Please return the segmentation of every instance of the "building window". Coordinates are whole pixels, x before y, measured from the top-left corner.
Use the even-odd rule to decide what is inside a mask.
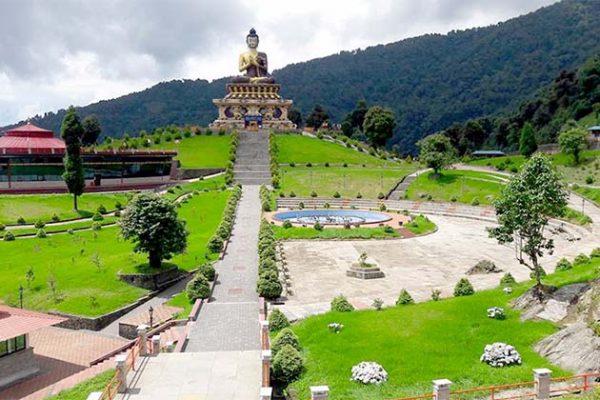
[[[18,351],[24,350],[26,347],[26,335],[22,335],[17,337],[9,339],[5,341],[0,341],[0,357],[14,353]]]

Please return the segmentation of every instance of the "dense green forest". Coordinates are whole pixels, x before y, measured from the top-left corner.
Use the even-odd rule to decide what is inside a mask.
[[[305,118],[316,103],[321,104],[336,123],[340,122],[346,113],[354,109],[358,99],[364,99],[370,104],[390,107],[396,114],[397,122],[394,135],[387,145],[399,144],[401,152],[413,151],[416,140],[428,134],[445,129],[454,124],[512,109],[535,95],[541,87],[548,85],[563,70],[572,70],[600,50],[600,0],[565,0],[532,13],[489,27],[450,32],[446,35],[433,34],[355,51],[351,51],[288,66],[273,73],[282,87],[282,95],[292,99]],[[80,115],[96,114],[104,127],[104,134],[117,137],[123,134],[170,124],[193,124],[206,125],[216,117],[216,110],[210,100],[223,96],[226,79],[209,82],[202,80],[178,80],[159,84],[149,89],[113,100],[105,101],[80,108]],[[63,110],[33,119],[35,123],[57,132],[64,114]]]
[[[537,143],[556,143],[558,135],[565,124],[572,119],[576,121],[591,114],[591,120],[597,120],[600,115],[600,52],[589,59],[577,69],[561,71],[551,83],[539,90],[534,97],[525,101],[518,107],[510,112],[503,112],[487,117],[473,119],[463,123],[457,123],[440,132],[449,137],[460,154],[465,154],[482,147],[514,150],[518,148],[521,129],[528,121],[534,129]]]

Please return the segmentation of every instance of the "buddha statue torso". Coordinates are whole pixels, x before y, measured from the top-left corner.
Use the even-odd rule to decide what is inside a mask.
[[[251,29],[246,40],[248,46],[248,50],[240,55],[239,60],[239,71],[244,73],[244,75],[235,77],[231,81],[235,83],[273,83],[275,82],[268,72],[268,62],[266,53],[257,51],[257,48],[259,40],[255,30]]]

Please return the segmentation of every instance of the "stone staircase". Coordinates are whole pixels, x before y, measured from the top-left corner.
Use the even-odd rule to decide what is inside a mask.
[[[244,185],[271,185],[269,144],[269,134],[265,131],[254,132],[242,131],[240,133],[236,156],[236,162],[234,168],[234,181]]]
[[[411,183],[416,179],[416,174],[411,174],[403,178],[403,180],[399,182],[395,188],[391,190],[387,197],[388,200],[404,200],[406,190]]]

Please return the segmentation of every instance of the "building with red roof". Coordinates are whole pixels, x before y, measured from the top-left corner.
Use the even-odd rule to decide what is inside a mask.
[[[29,339],[29,334],[34,332],[41,328],[48,327],[59,323],[65,320],[64,318],[27,310],[0,305],[0,387],[7,386],[15,382],[36,374],[40,370],[33,352],[33,348],[30,344]]]
[[[65,152],[65,143],[52,132],[29,123],[7,131],[0,138],[0,193],[20,192],[67,191],[62,176],[64,170],[63,159]],[[100,151],[83,149],[82,154],[87,190],[114,190],[120,187],[139,188],[158,186],[169,182],[176,175],[177,165],[173,159],[177,152],[169,151],[125,150],[108,150]]]

